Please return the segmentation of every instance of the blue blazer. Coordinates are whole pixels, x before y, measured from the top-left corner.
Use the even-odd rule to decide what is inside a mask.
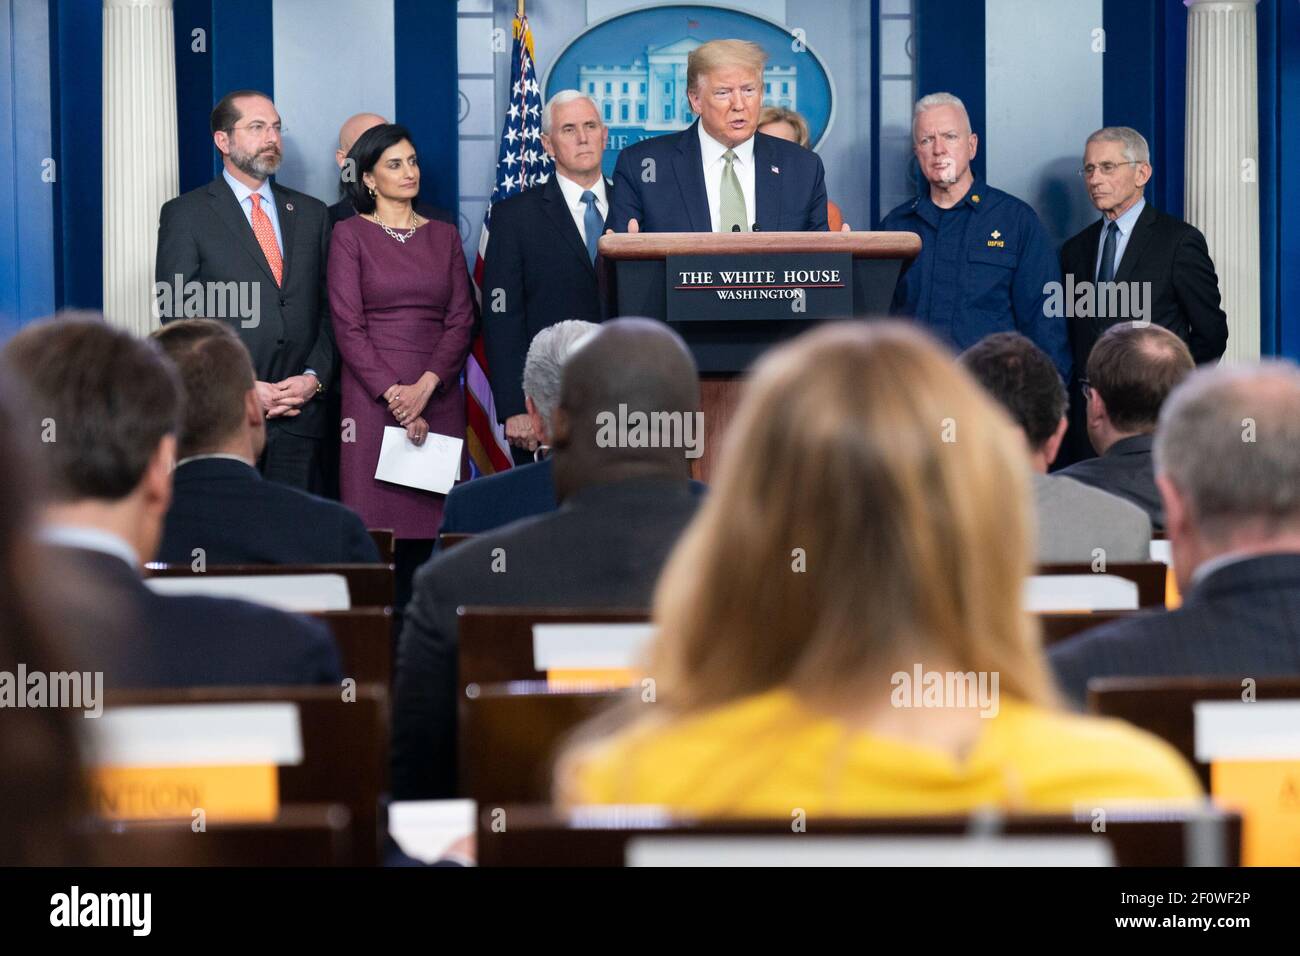
[[[1112,676],[1155,677],[1196,676],[1247,677],[1292,675],[1300,673],[1300,554],[1272,554],[1243,559],[1214,570],[1191,588],[1180,608],[1170,611],[1154,611],[1098,627],[1050,647],[1048,656],[1061,687],[1079,705],[1084,704],[1089,678]]]
[[[439,533],[482,533],[526,517],[555,510],[557,505],[552,475],[552,461],[549,457],[538,462],[515,467],[503,472],[455,485],[445,500],[443,518]]]
[[[614,195],[607,226],[617,232],[626,232],[629,219],[636,218],[642,232],[712,232],[701,154],[698,121],[686,130],[647,139],[621,150],[614,171]],[[823,164],[816,154],[793,143],[761,133],[755,133],[755,224],[763,231],[828,231],[827,199]]]
[[[195,547],[204,549],[207,564],[274,564],[379,563],[380,555],[360,516],[342,504],[263,478],[255,468],[234,459],[210,458],[184,463],[173,472],[173,495],[156,561],[191,564]]]

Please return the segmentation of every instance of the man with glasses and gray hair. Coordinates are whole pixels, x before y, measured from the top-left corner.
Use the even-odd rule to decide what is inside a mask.
[[[1068,323],[1075,369],[1083,369],[1093,346],[1106,329],[1120,321],[1137,320],[1163,326],[1184,340],[1198,365],[1217,361],[1225,351],[1228,331],[1215,269],[1203,234],[1192,225],[1156,209],[1144,199],[1144,189],[1152,175],[1148,143],[1138,131],[1128,127],[1104,127],[1087,138],[1080,174],[1091,201],[1102,217],[1069,240],[1061,248],[1061,266],[1068,288],[1095,283],[1094,307],[1084,316],[1076,306]],[[1072,418],[1063,459],[1071,461],[1093,456],[1094,450],[1087,444],[1077,379],[1071,386]],[[1104,283],[1126,284],[1139,283],[1140,295],[1108,295]],[[1141,315],[1133,305],[1141,302]]]
[[[1049,655],[1062,687],[1081,704],[1089,678],[1107,676],[1211,676],[1252,677],[1300,674],[1300,369],[1291,361],[1273,360],[1258,365],[1198,369],[1173,391],[1161,412],[1154,445],[1155,480],[1163,499],[1175,573],[1184,601],[1177,610],[1147,613],[1098,628],[1053,647]]]
[[[557,504],[552,474],[552,462],[545,454],[549,449],[552,417],[559,400],[562,372],[565,361],[599,325],[579,320],[564,320],[542,330],[533,338],[528,350],[522,377],[524,400],[530,431],[538,439],[534,463],[517,466],[501,473],[456,485],[447,497],[440,533],[481,533],[525,517],[554,510]]]

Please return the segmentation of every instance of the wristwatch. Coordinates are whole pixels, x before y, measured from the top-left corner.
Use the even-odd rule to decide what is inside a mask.
[[[309,374],[315,376],[317,379],[317,386],[313,397],[321,395],[325,389],[325,387],[318,373],[314,369],[308,368],[303,371],[304,376]]]

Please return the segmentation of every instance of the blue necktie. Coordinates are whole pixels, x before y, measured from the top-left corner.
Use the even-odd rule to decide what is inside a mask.
[[[1097,284],[1113,282],[1115,271],[1115,261],[1118,227],[1116,222],[1112,221],[1106,224],[1101,260],[1097,275]],[[1106,297],[1098,288],[1097,311],[1098,317],[1106,317],[1105,305]]]
[[[590,260],[594,264],[597,254],[597,244],[603,230],[604,221],[596,205],[596,197],[591,190],[585,190],[580,200],[588,206],[584,214],[584,227],[587,249]]]

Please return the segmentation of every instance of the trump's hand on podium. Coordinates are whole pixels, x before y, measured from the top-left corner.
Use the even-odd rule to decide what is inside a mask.
[[[639,233],[640,230],[638,221],[634,218],[633,218],[628,221],[627,232],[633,234]],[[606,235],[610,235],[614,233],[614,229],[606,229]]]

